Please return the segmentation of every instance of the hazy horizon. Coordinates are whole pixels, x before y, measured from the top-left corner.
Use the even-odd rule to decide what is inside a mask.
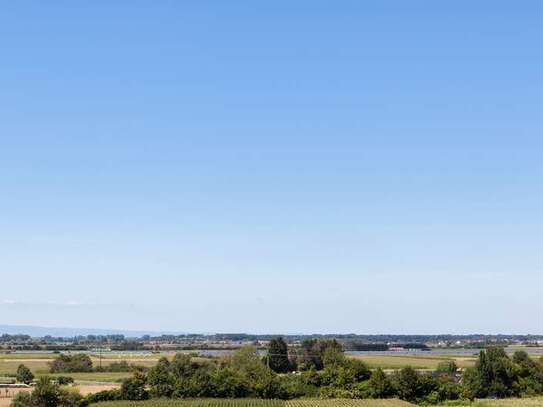
[[[96,2],[77,4],[32,1],[7,3],[0,14],[2,61],[0,65],[0,278],[0,324],[190,332],[407,333],[537,333],[542,312],[543,258],[541,231],[543,226],[543,149],[541,105],[543,61],[541,16],[543,5],[532,1],[516,4],[504,2],[352,1],[280,1],[261,4],[238,2]]]

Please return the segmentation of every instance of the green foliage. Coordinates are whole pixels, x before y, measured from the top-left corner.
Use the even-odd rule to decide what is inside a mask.
[[[210,396],[222,398],[236,398],[247,397],[251,392],[250,386],[240,373],[228,367],[224,367],[220,368],[216,368],[210,378],[212,390]]]
[[[95,371],[104,372],[129,372],[139,370],[146,370],[145,366],[139,366],[135,364],[131,364],[124,360],[116,361],[107,365],[95,369]]]
[[[119,394],[119,398],[123,400],[144,400],[149,397],[149,393],[146,389],[146,376],[139,372],[136,372],[132,378],[127,379],[123,381]]]
[[[449,374],[453,374],[457,372],[458,368],[457,364],[452,360],[448,361],[444,361],[439,363],[436,369],[437,372],[442,373]]]
[[[56,383],[60,385],[67,385],[73,383],[74,383],[74,379],[72,377],[68,376],[57,376],[55,379]]]
[[[310,383],[304,375],[294,374],[288,374],[280,377],[281,385],[281,393],[283,397],[289,399],[293,398],[308,397],[315,397],[319,394],[319,389],[317,385]]]
[[[368,397],[375,398],[388,398],[394,396],[394,389],[392,385],[391,381],[383,371],[382,369],[378,368],[371,375],[369,382],[369,392]]]
[[[31,405],[35,407],[57,407],[59,403],[60,399],[60,387],[56,384],[53,383],[49,377],[40,377],[37,382],[35,387],[31,395]]]
[[[77,389],[73,388],[65,387],[60,387],[58,394],[58,407],[81,407],[82,405],[83,398]]]
[[[51,373],[62,373],[85,372],[89,372],[93,371],[93,366],[91,358],[85,354],[78,354],[72,355],[60,354],[56,359],[49,363]]]
[[[167,358],[163,357],[158,362],[149,372],[147,376],[147,382],[150,388],[150,393],[152,397],[170,397],[173,393],[175,380],[173,375],[171,372],[171,365]]]
[[[108,401],[119,400],[120,398],[120,391],[115,389],[113,390],[105,390],[95,393],[88,395],[85,397],[87,404],[89,404]]]
[[[25,392],[18,392],[12,400],[10,406],[11,407],[32,407],[32,398],[31,393]]]
[[[334,339],[332,340],[320,340],[312,339],[310,340],[305,340],[302,344],[301,348],[296,353],[294,358],[299,370],[307,370],[313,367],[317,370],[322,370],[325,366],[325,354],[327,354],[328,361],[331,362],[331,359],[336,356],[338,352],[342,354],[343,350],[342,345]]]
[[[18,366],[16,375],[16,379],[17,381],[22,383],[29,384],[34,380],[34,376],[33,374],[28,367],[23,364],[22,364]]]
[[[495,397],[502,398],[516,395],[519,393],[518,376],[518,368],[508,356],[502,348],[489,348],[480,352],[479,358],[474,368],[466,370],[463,377],[464,395],[471,399],[478,397],[482,398],[487,397]]]
[[[543,394],[543,362],[530,359],[525,353],[520,352],[509,358],[502,349],[490,348],[481,353],[475,367],[466,369],[460,382],[456,374],[457,366],[452,362],[441,363],[434,374],[420,373],[409,366],[388,376],[380,369],[372,371],[360,360],[345,357],[339,345],[333,341],[312,341],[307,347],[317,351],[304,355],[310,356],[313,364],[306,370],[299,373],[277,373],[267,366],[268,360],[261,358],[255,347],[243,347],[230,356],[213,362],[197,363],[187,354],[177,354],[171,362],[164,357],[145,375],[138,371],[132,379],[124,382],[120,392],[97,396],[97,400],[121,399],[140,400],[148,397],[163,398],[238,398],[287,399],[311,397],[334,398],[400,398],[407,401],[427,405],[462,399],[471,399],[490,396],[501,397],[520,394],[527,395]]]
[[[187,378],[191,376],[195,370],[199,368],[198,364],[192,361],[192,357],[188,354],[178,353],[174,357],[170,364],[170,368],[174,376],[178,378]]]
[[[416,401],[420,395],[419,382],[419,376],[413,368],[409,367],[405,367],[395,374],[394,380],[394,384],[395,390],[399,397],[404,400],[409,401]]]
[[[288,349],[287,344],[282,337],[278,337],[271,340],[268,348],[268,355],[267,355],[269,367],[274,371],[278,373],[285,373],[291,370],[291,364],[288,357]]]

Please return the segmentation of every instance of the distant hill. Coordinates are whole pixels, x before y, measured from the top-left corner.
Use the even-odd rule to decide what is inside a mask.
[[[13,335],[18,334],[22,334],[29,335],[33,337],[41,337],[49,335],[55,337],[67,337],[91,335],[107,335],[120,334],[126,337],[140,337],[144,335],[150,335],[155,336],[165,334],[172,334],[176,335],[183,334],[180,332],[175,332],[139,331],[133,330],[111,329],[83,328],[50,327],[45,327],[25,325],[0,325],[0,334],[9,334]]]

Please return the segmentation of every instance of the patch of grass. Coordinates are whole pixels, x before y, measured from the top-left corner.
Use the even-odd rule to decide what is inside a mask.
[[[118,383],[122,382],[125,378],[129,378],[134,374],[131,372],[89,372],[87,373],[70,373],[48,374],[40,374],[52,377],[61,376],[67,376],[71,377],[76,381],[98,382],[111,383]]]

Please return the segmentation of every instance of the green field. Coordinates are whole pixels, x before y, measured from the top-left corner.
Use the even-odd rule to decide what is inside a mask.
[[[43,375],[49,373],[49,363],[59,355],[52,353],[45,353],[29,352],[27,353],[0,353],[0,376],[9,376],[15,374],[19,365],[24,363],[36,375]],[[100,365],[107,366],[115,362],[125,360],[129,363],[149,367],[153,367],[157,362],[159,358],[165,356],[171,359],[175,353],[167,352],[157,354],[151,354],[147,355],[139,354],[132,354],[105,353],[101,359],[91,353],[91,358],[95,367]],[[117,373],[98,372],[94,373],[79,373],[63,374],[74,377],[75,380],[101,381],[118,381],[131,376],[131,373]],[[204,359],[199,358],[195,358],[196,361]]]

